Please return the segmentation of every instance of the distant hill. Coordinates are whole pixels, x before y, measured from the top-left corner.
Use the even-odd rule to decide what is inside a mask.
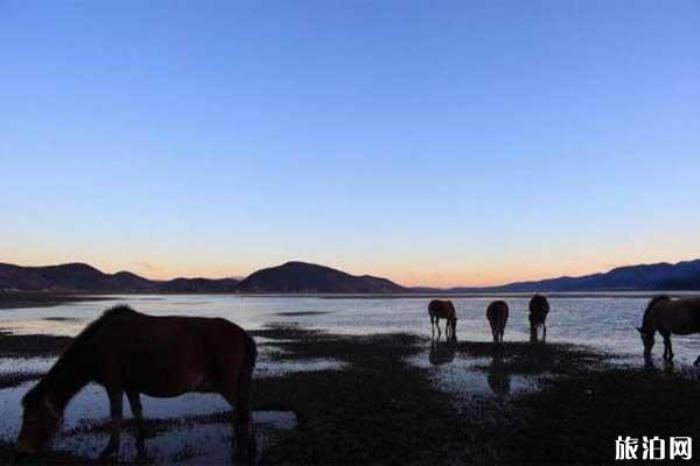
[[[113,274],[107,274],[87,264],[77,263],[37,267],[29,267],[0,263],[0,291],[72,293],[329,293],[431,293],[529,292],[536,291],[564,292],[609,291],[700,290],[700,259],[673,264],[663,263],[627,266],[613,269],[607,272],[575,277],[561,277],[536,281],[517,282],[495,287],[462,287],[447,289],[440,289],[424,287],[405,288],[387,279],[368,275],[356,276],[333,268],[302,262],[288,262],[279,266],[260,270],[240,281],[233,278],[214,279],[200,278],[181,278],[165,281],[152,280],[124,271]]]
[[[234,291],[238,281],[234,279],[211,279],[197,278],[193,279],[181,278],[168,281],[159,281],[146,279],[130,272],[120,272],[113,274],[106,274],[90,265],[79,263],[34,267],[26,267],[10,264],[0,263],[0,291],[44,292],[67,293],[147,293],[170,292],[227,292]]]
[[[202,293],[222,293],[235,292],[239,283],[239,280],[231,278],[218,279],[196,278],[177,278],[166,282],[162,282],[157,289],[162,292]]]
[[[700,259],[696,260],[685,261],[674,264],[664,263],[647,264],[618,267],[604,273],[599,273],[576,277],[567,276],[537,281],[516,282],[500,286],[479,288],[452,288],[450,292],[469,292],[490,291],[513,292],[548,291],[561,292],[592,291],[646,291],[669,290],[700,290]]]
[[[287,293],[308,292],[331,293],[385,293],[406,291],[405,288],[387,279],[368,275],[356,276],[331,268],[319,265],[302,262],[288,262],[279,266],[260,270],[250,275],[239,284],[238,291],[243,292],[272,292]]]
[[[26,267],[10,264],[0,263],[0,291],[72,293],[232,293],[236,292],[265,293],[325,292],[330,293],[377,293],[406,291],[403,287],[383,278],[368,276],[355,276],[328,267],[300,262],[289,262],[280,266],[261,270],[240,281],[232,278],[217,279],[197,278],[178,278],[167,281],[150,280],[129,272],[120,272],[113,274],[107,274],[87,264],[77,263],[37,267]]]

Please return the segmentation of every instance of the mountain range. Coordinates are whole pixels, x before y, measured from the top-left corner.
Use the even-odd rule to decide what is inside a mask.
[[[165,281],[150,280],[132,273],[124,271],[113,274],[107,274],[89,265],[81,263],[72,263],[48,266],[29,267],[0,263],[0,291],[43,292],[68,293],[149,293],[172,292],[234,292],[239,282],[234,279],[181,278]]]
[[[524,281],[489,287],[460,287],[445,289],[418,287],[406,288],[388,279],[369,275],[358,276],[325,266],[296,261],[257,271],[242,280],[231,278],[214,279],[200,278],[178,278],[170,280],[151,280],[126,271],[110,274],[105,273],[87,264],[79,263],[31,267],[0,263],[0,292],[107,293],[347,293],[446,293],[517,292],[636,291],[675,290],[700,290],[700,259],[673,264],[663,263],[635,265],[615,268],[607,272],[575,277],[566,276],[536,281]]]
[[[684,261],[673,264],[665,262],[661,263],[634,265],[614,268],[607,272],[574,277],[567,276],[537,281],[529,281],[519,282],[488,288],[493,291],[519,292],[540,291],[568,292],[579,291],[647,291],[670,290],[700,290],[700,259]],[[456,291],[463,291],[467,289],[456,289]]]
[[[386,293],[407,291],[407,289],[387,279],[367,275],[356,276],[328,267],[301,262],[288,262],[279,266],[260,270],[241,280],[230,278],[215,279],[199,278],[180,278],[164,281],[152,280],[124,271],[113,274],[107,274],[87,264],[75,263],[47,266],[29,267],[0,263],[0,291],[72,293],[272,293]]]

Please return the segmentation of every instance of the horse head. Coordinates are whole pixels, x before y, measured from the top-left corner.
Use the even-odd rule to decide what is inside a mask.
[[[24,409],[21,429],[16,442],[16,448],[18,452],[30,454],[36,453],[42,449],[59,428],[62,422],[62,416],[56,409],[45,395],[33,397],[25,397],[23,404]]]

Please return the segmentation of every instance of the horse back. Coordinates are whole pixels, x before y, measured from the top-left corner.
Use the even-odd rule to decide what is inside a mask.
[[[529,319],[531,323],[536,324],[543,323],[546,319],[546,317],[549,311],[549,307],[548,300],[542,295],[537,294],[530,299],[529,308]]]
[[[106,384],[123,384],[155,396],[170,396],[204,387],[217,386],[236,380],[246,360],[250,337],[238,326],[222,318],[187,317],[177,316],[150,316],[138,313],[113,319],[94,336],[92,344],[98,382]]]
[[[687,334],[700,333],[700,298],[684,298],[680,299],[662,301],[655,304],[650,310],[650,321],[653,322],[654,327],[668,330],[675,334]]]
[[[452,302],[448,300],[439,300],[435,299],[430,302],[428,307],[428,311],[431,316],[436,316],[442,318],[451,319],[455,317],[455,308]]]
[[[499,300],[500,301],[495,301],[489,304],[486,314],[487,318],[492,325],[504,326],[508,318],[509,311],[507,303],[505,301]]]

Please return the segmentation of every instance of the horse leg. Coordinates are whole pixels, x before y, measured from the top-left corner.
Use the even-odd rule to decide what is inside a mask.
[[[250,400],[250,388],[252,377],[253,367],[247,368],[242,366],[240,375],[236,381],[231,378],[224,386],[222,394],[234,409],[234,418],[233,418],[235,442],[236,442],[235,459],[238,464],[251,464],[255,462],[255,457],[257,448],[255,434],[253,425],[251,405]]]
[[[543,343],[546,342],[546,325],[544,322],[542,325],[543,332],[542,341]]]
[[[110,403],[111,431],[109,442],[100,455],[101,458],[105,458],[110,456],[114,453],[118,451],[120,443],[120,434],[123,411],[123,391],[119,389],[107,389],[107,393],[109,398]]]
[[[671,337],[670,332],[663,335],[665,348],[664,354],[664,358],[668,360],[668,361],[672,361],[674,356],[672,349]]]
[[[438,332],[438,341],[441,336],[442,333],[439,324],[439,317],[437,317],[436,320],[436,324]]]
[[[137,437],[136,441],[138,457],[141,459],[146,459],[145,440],[145,430],[142,407],[139,392],[127,391],[126,394],[134,417],[136,421],[137,433]]]

